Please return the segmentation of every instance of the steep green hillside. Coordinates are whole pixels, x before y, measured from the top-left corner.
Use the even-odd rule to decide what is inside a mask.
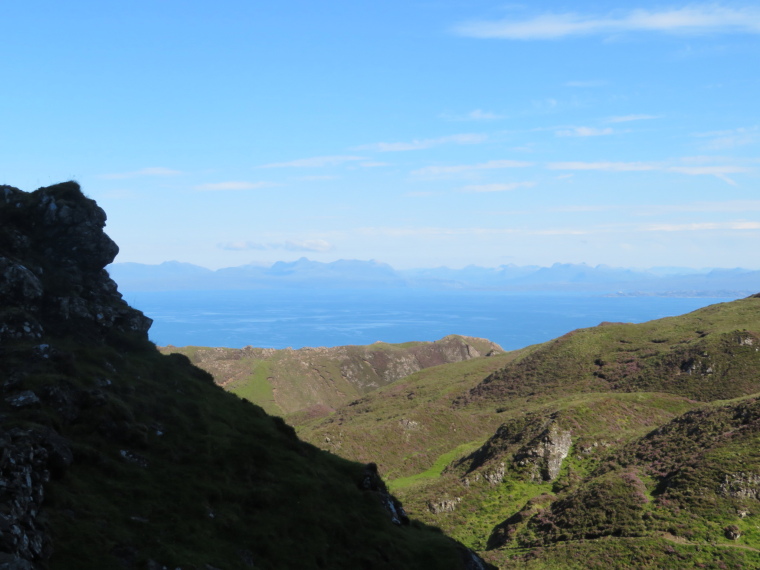
[[[755,297],[705,308],[687,315],[637,325],[606,323],[597,327],[575,331],[553,341],[491,358],[432,368],[385,387],[330,415],[299,427],[299,433],[309,441],[350,458],[362,458],[375,450],[384,471],[392,478],[390,486],[414,516],[441,528],[503,568],[711,568],[760,566],[760,520],[760,457],[757,448],[755,392],[760,392],[760,298]]]
[[[117,247],[102,231],[106,215],[73,182],[27,193],[0,186],[0,377],[3,393],[0,406],[0,567],[11,569],[189,569],[420,568],[483,569],[483,564],[472,553],[437,530],[407,518],[399,502],[387,492],[374,464],[361,465],[321,451],[299,440],[292,428],[254,405],[217,387],[208,373],[192,366],[185,356],[160,354],[146,338],[151,321],[125,304],[103,267],[117,254]]]
[[[335,409],[379,388],[425,368],[504,352],[499,346],[487,340],[455,335],[451,335],[434,342],[411,342],[400,344],[375,343],[367,346],[347,346],[276,350],[248,347],[241,349],[190,347],[164,347],[159,350],[165,353],[180,353],[188,356],[193,363],[212,374],[217,384],[261,406],[268,412],[284,416],[299,413],[299,417],[315,417],[327,415]]]

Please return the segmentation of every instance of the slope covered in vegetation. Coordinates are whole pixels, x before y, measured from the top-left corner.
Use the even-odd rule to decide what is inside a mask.
[[[379,460],[383,470],[392,476],[390,486],[414,516],[442,528],[502,568],[748,568],[760,566],[760,466],[756,393],[760,392],[760,298],[754,297],[712,306],[681,316],[640,324],[609,323],[572,332],[551,342],[491,358],[431,368],[376,391],[328,416],[298,427],[300,435],[309,441],[350,458],[360,458],[380,447]]]
[[[160,347],[163,354],[179,353],[188,356],[193,363],[212,374],[217,384],[263,407],[267,412],[283,416],[295,414],[305,418],[322,416],[374,390],[425,368],[504,352],[501,347],[487,340],[456,335],[451,335],[434,342],[411,342],[400,344],[376,343],[365,346],[343,346],[277,350],[249,347],[241,349],[197,347]]]

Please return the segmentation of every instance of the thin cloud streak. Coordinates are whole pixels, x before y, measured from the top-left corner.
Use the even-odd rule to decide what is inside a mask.
[[[245,241],[228,242],[217,244],[217,248],[229,251],[251,251],[282,250],[296,252],[316,252],[321,253],[329,251],[333,249],[333,245],[325,240],[319,239],[311,240],[290,240],[282,242],[274,242],[264,243]]]
[[[700,138],[708,138],[712,140],[703,145],[703,148],[709,150],[723,150],[730,149],[755,143],[760,135],[760,127],[756,126],[727,130],[693,134],[693,136]]]
[[[462,187],[459,191],[471,193],[483,193],[496,192],[511,191],[520,188],[526,188],[533,187],[537,184],[534,182],[514,182],[512,183],[499,183],[479,185],[470,185]]]
[[[106,174],[100,175],[99,178],[112,180],[154,176],[163,177],[175,176],[184,174],[183,172],[176,170],[163,167],[150,167],[139,170],[130,172]]]
[[[450,121],[494,121],[504,119],[508,117],[505,115],[488,111],[484,111],[480,109],[476,109],[463,115],[455,115],[446,113],[441,115],[441,118]]]
[[[211,183],[194,186],[194,190],[205,191],[234,191],[258,189],[263,188],[267,188],[280,185],[275,183],[267,182],[228,181],[227,182]]]
[[[651,120],[660,118],[660,116],[643,114],[630,114],[632,115],[616,116],[608,118],[606,122],[611,123],[620,123],[636,121],[645,120]]]
[[[602,129],[590,127],[574,127],[574,128],[557,131],[555,135],[562,137],[588,137],[612,135],[614,132],[612,128],[602,128]]]
[[[670,172],[696,176],[701,175],[712,175],[732,185],[736,185],[735,181],[729,178],[727,174],[734,174],[752,172],[750,168],[741,166],[729,165],[672,166],[659,163],[635,162],[593,162],[572,161],[568,162],[558,162],[548,163],[546,167],[550,170],[595,171],[618,172],[654,171]]]
[[[715,4],[702,4],[658,11],[634,10],[622,15],[598,16],[573,13],[543,14],[528,20],[473,21],[462,24],[454,29],[455,33],[467,37],[518,40],[547,40],[578,36],[605,35],[626,32],[654,32],[670,34],[741,33],[760,34],[760,10],[753,8],[731,8]]]
[[[570,161],[568,162],[551,162],[546,167],[550,170],[598,171],[619,172],[646,171],[657,170],[658,168],[654,165],[642,162],[590,162]]]
[[[652,225],[642,228],[643,231],[675,232],[688,231],[709,231],[722,230],[735,231],[760,230],[760,222],[751,222],[741,221],[739,222],[715,223],[666,224],[658,224]]]
[[[273,163],[259,166],[259,168],[321,168],[331,166],[337,166],[346,163],[357,161],[363,161],[368,159],[366,157],[347,155],[334,155],[330,156],[323,156],[313,157],[278,163]]]
[[[485,134],[465,133],[429,139],[415,140],[408,142],[402,142],[388,143],[382,142],[363,145],[355,148],[355,150],[368,150],[380,152],[397,152],[427,149],[447,144],[478,144],[486,141],[489,137]]]
[[[425,167],[411,172],[412,176],[423,177],[436,177],[475,171],[511,168],[520,168],[534,166],[532,162],[509,160],[493,160],[488,162],[469,165],[437,166]]]
[[[481,228],[477,227],[457,228],[433,227],[412,228],[408,227],[366,227],[355,230],[357,234],[376,237],[381,236],[396,238],[425,238],[448,237],[521,235],[525,236],[538,235],[585,235],[626,234],[664,232],[670,233],[677,232],[693,232],[734,231],[743,232],[760,230],[760,222],[746,221],[736,221],[732,222],[709,222],[678,224],[631,224],[627,223],[602,225],[594,227],[557,227],[524,229],[518,228]]]

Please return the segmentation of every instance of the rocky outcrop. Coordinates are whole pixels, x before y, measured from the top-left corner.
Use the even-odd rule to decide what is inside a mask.
[[[457,497],[453,499],[443,499],[436,501],[432,501],[428,502],[428,509],[434,514],[438,514],[446,512],[451,512],[455,511],[458,506],[461,502],[462,498],[461,497]]]
[[[532,481],[552,481],[559,476],[563,460],[568,456],[572,443],[570,431],[559,429],[556,423],[552,423],[545,431],[516,454],[514,460],[517,465],[523,467],[528,466],[530,470],[530,476]]]
[[[8,186],[0,186],[0,355],[0,379],[5,404],[9,410],[34,413],[37,409],[55,414],[59,421],[70,422],[77,418],[81,407],[97,405],[99,389],[81,390],[52,375],[45,385],[25,386],[25,378],[45,364],[64,371],[70,366],[71,355],[45,342],[49,335],[76,335],[97,345],[111,331],[128,332],[146,340],[151,320],[125,303],[104,268],[118,254],[118,247],[103,231],[107,215],[93,201],[83,196],[77,183],[69,182],[27,193]],[[23,428],[17,426],[0,432],[0,568],[32,569],[36,561],[45,560],[51,553],[51,541],[39,516],[45,495],[45,484],[51,477],[61,477],[74,459],[67,441],[51,428]]]
[[[49,326],[56,333],[74,324],[85,335],[96,336],[111,328],[146,334],[152,321],[126,304],[104,268],[114,260],[119,248],[103,231],[106,220],[105,212],[93,201],[83,196],[77,183],[69,182],[26,193],[8,186],[0,186],[0,295],[4,302],[0,312],[0,344],[7,339],[41,339]]]
[[[53,476],[61,477],[73,460],[73,456],[67,442],[53,431],[37,431],[19,428],[15,428],[0,433],[0,448],[2,452],[0,459],[0,552],[5,553],[9,559],[0,563],[9,564],[8,568],[34,568],[30,562],[47,558],[51,551],[51,542],[39,517],[44,498],[44,484]]]
[[[512,420],[502,425],[486,443],[470,455],[453,464],[451,468],[456,470],[464,468],[465,474],[476,473],[493,485],[500,484],[510,470],[533,482],[546,482],[555,480],[559,475],[564,459],[569,455],[572,444],[571,431],[562,428],[554,414],[548,417],[530,414],[522,418]]]
[[[760,500],[760,474],[752,473],[739,472],[737,473],[725,474],[724,478],[720,485],[718,490],[721,495],[737,499],[751,499]]]

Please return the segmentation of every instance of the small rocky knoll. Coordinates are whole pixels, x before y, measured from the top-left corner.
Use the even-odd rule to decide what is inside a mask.
[[[162,353],[183,353],[195,364],[213,375],[217,384],[260,405],[270,412],[284,415],[302,412],[304,417],[311,418],[326,414],[372,391],[426,368],[502,353],[502,348],[489,340],[455,335],[451,335],[434,342],[412,342],[400,344],[375,343],[367,346],[344,346],[277,350],[248,347],[241,349],[163,346]]]

